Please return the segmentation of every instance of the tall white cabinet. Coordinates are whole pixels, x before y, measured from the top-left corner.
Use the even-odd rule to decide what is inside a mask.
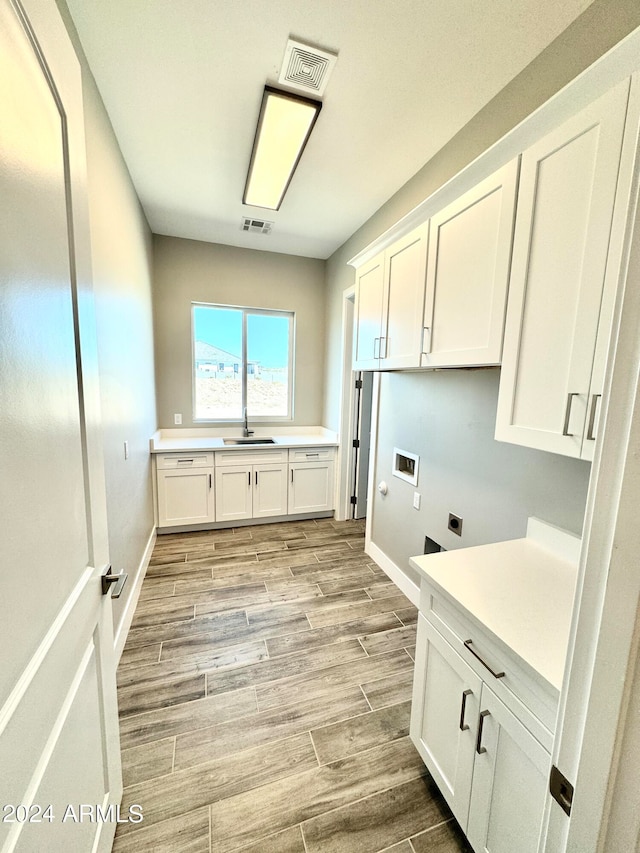
[[[607,283],[607,265],[630,81],[624,81],[523,153],[496,429],[496,439],[576,457],[592,459],[599,404],[603,388],[604,368],[611,323],[611,310],[617,281],[614,270]]]

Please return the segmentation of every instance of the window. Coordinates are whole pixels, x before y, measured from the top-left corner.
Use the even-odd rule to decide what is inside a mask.
[[[241,421],[246,406],[249,418],[267,420],[292,419],[292,400],[294,316],[291,312],[275,311],[215,305],[193,304],[194,419],[210,421]]]

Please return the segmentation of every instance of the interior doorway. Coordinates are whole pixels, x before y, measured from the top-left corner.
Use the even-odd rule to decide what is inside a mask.
[[[343,308],[343,369],[341,395],[341,441],[339,453],[340,460],[338,482],[339,491],[338,510],[340,519],[361,519],[366,517],[370,457],[373,373],[353,370],[353,331],[355,304],[355,286],[344,291]]]

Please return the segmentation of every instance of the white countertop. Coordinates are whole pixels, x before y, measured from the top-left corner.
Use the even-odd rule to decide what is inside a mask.
[[[254,430],[254,438],[269,437],[274,438],[274,444],[259,444],[225,445],[223,441],[224,437],[242,437],[242,428],[233,427],[214,430],[206,428],[158,430],[150,439],[150,453],[171,452],[208,451],[217,450],[233,451],[258,448],[262,450],[308,446],[336,446],[338,442],[336,433],[321,427],[282,427],[268,428],[253,427],[250,423],[250,428]]]
[[[468,618],[491,632],[497,640],[507,645],[526,664],[559,691],[562,683],[572,614],[580,544],[579,537],[531,518],[526,538],[414,557],[409,563],[447,599],[464,612]]]

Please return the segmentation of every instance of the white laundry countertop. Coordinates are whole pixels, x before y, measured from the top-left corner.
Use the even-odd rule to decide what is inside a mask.
[[[150,453],[206,451],[224,450],[229,451],[256,449],[265,450],[301,447],[338,446],[337,433],[321,427],[297,427],[255,428],[250,426],[254,431],[253,438],[269,437],[274,439],[274,444],[250,444],[232,445],[224,444],[223,438],[237,438],[242,436],[242,427],[234,427],[215,430],[205,428],[183,429],[168,429],[158,430],[150,439]]]
[[[491,632],[497,640],[507,646],[557,690],[561,689],[573,608],[580,544],[579,537],[535,519],[529,519],[529,527],[525,538],[413,557],[409,562],[427,582],[465,614],[470,621]]]

